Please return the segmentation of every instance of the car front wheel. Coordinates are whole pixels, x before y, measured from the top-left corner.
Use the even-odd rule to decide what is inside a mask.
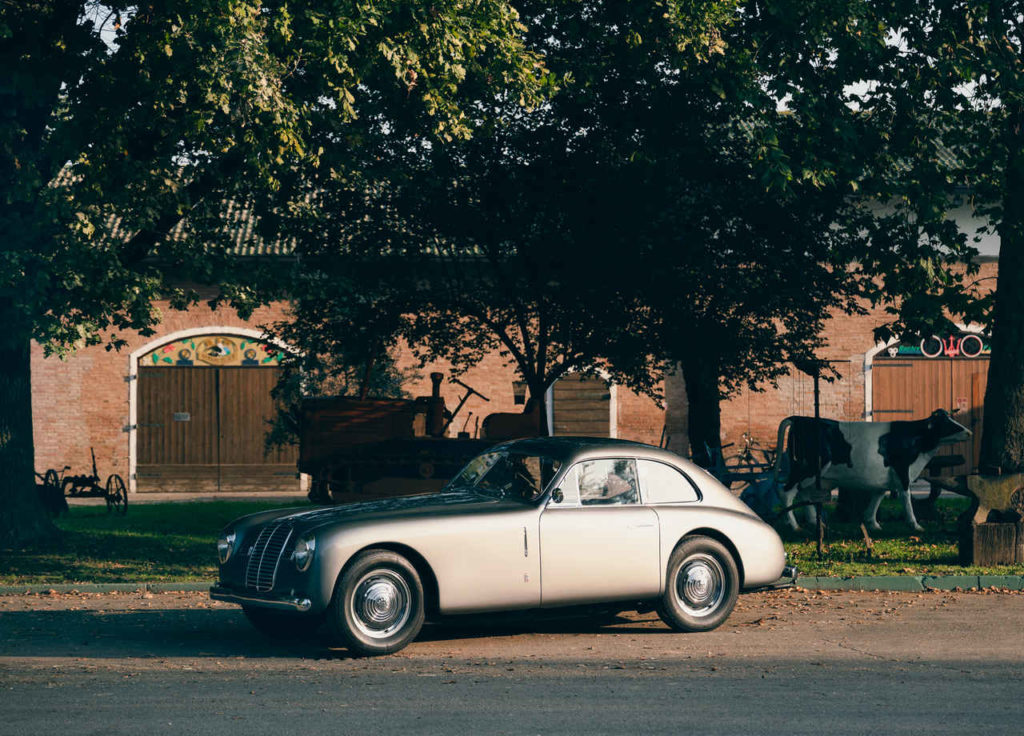
[[[710,631],[723,623],[732,611],[738,597],[739,577],[735,561],[723,544],[709,537],[695,536],[683,540],[672,553],[667,568],[666,585],[657,609],[660,618],[673,629],[686,632]]]
[[[353,653],[362,656],[374,656],[396,652],[407,645],[418,635],[424,620],[424,597],[422,584],[416,569],[405,557],[387,550],[369,550],[360,554],[344,572],[337,582],[329,611],[329,620],[334,638]]]

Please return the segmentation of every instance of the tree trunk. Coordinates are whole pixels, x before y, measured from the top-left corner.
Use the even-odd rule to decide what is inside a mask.
[[[528,384],[529,394],[529,399],[524,407],[524,413],[535,411],[539,412],[538,421],[538,436],[545,437],[550,435],[552,430],[548,427],[547,416],[547,389],[542,382],[538,382],[536,385]]]
[[[984,406],[984,421],[981,448],[980,469],[983,475],[1024,471],[1024,109],[1018,108],[1008,137],[1009,147],[1003,208],[1004,219],[999,230],[1000,240],[999,266],[993,323],[992,348]]]
[[[711,467],[712,459],[708,452],[721,447],[721,412],[720,373],[717,362],[704,356],[695,355],[685,359],[681,362],[688,404],[687,432],[692,456],[695,462],[704,467]]]
[[[30,341],[26,339],[16,344],[9,339],[0,345],[0,440],[0,547],[17,548],[31,543],[52,540],[60,534],[47,515],[35,489],[33,434],[31,398]]]

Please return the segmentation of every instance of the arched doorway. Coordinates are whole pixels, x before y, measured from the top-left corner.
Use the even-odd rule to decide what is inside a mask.
[[[276,491],[300,489],[296,473],[297,448],[275,449],[265,453],[264,439],[275,410],[270,392],[280,376],[281,347],[260,338],[255,330],[212,328],[206,331],[192,330],[176,334],[133,353],[135,383],[133,387],[134,431],[133,435],[134,489],[140,492]]]
[[[957,473],[972,473],[978,459],[990,350],[985,335],[965,330],[954,334],[893,343],[874,353],[870,366],[871,418],[875,421],[912,420],[925,418],[940,407],[949,411],[955,419],[973,432],[972,440],[941,448],[940,455],[963,455],[966,464],[957,468]]]

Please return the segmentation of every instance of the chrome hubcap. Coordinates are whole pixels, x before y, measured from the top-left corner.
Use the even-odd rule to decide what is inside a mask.
[[[692,616],[707,616],[715,611],[725,597],[725,574],[718,560],[708,554],[698,554],[690,557],[681,565],[677,574],[675,588],[678,601],[686,613]]]
[[[363,576],[356,585],[350,606],[353,621],[358,629],[365,635],[372,638],[380,639],[389,637],[403,626],[409,618],[411,595],[408,585],[402,576],[390,570],[375,570]]]

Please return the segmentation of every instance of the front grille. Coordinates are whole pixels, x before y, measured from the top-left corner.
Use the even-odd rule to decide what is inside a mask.
[[[259,592],[270,592],[274,585],[278,563],[292,533],[291,527],[283,524],[265,526],[260,532],[252,548],[246,570],[246,587]]]

